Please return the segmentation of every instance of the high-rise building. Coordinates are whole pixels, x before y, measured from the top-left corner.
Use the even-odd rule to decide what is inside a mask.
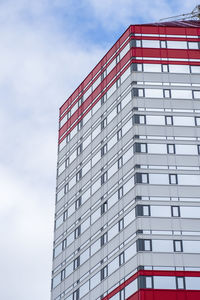
[[[130,26],[81,84],[60,108],[60,122],[54,244],[51,300],[109,300],[161,300],[200,300],[200,49],[200,21],[176,21],[169,22]]]

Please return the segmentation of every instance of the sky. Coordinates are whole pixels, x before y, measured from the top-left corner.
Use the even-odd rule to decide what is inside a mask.
[[[157,22],[161,18],[190,12],[199,2],[195,0],[92,0],[0,0],[0,90],[1,94],[0,109],[0,198],[1,242],[0,265],[1,299],[8,300],[50,300],[50,283],[52,259],[53,231],[56,177],[58,125],[58,116],[59,108],[130,24]]]

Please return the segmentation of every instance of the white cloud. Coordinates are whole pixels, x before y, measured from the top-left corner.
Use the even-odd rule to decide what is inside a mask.
[[[101,0],[103,1],[95,0],[86,0],[91,7],[96,18],[104,27],[110,30],[116,29],[120,26],[128,26],[131,24],[143,23],[158,22],[161,18],[165,18],[173,16],[180,13],[189,13],[197,4],[197,0],[192,0],[182,1],[178,0],[174,1],[160,0],[153,0],[155,1],[145,0],[142,1],[138,0]]]
[[[1,297],[5,300],[15,299],[26,300],[50,299],[50,285],[52,249],[54,202],[56,166],[58,116],[58,108],[83,79],[103,54],[104,50],[91,45],[91,50],[84,49],[76,39],[71,37],[70,32],[60,32],[54,23],[56,20],[47,12],[47,1],[17,1],[1,2],[0,9],[0,33],[1,37],[0,50],[1,55],[0,84],[1,93],[0,124],[1,128],[0,135],[1,144],[0,151],[0,156],[2,163],[0,167],[0,175],[1,189],[0,193],[1,239],[1,253],[0,262],[1,266],[0,279],[2,283],[1,290]],[[25,19],[28,13],[38,17],[37,22]],[[27,13],[27,4],[31,5]],[[47,20],[53,20],[48,25]],[[43,23],[40,17],[44,16]]]

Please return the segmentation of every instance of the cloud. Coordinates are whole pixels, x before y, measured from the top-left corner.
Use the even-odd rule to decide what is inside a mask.
[[[158,0],[151,1],[147,0],[139,1],[141,0],[104,0],[100,1],[96,0],[86,0],[88,4],[91,8],[96,17],[104,28],[111,30],[117,29],[121,26],[128,26],[131,24],[143,23],[158,22],[162,18],[166,18],[178,13],[189,13],[197,4],[196,0],[189,1],[189,0],[183,2],[179,0],[176,1]]]

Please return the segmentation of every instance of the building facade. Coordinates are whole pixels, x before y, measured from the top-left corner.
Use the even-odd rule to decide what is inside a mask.
[[[200,49],[200,21],[177,21],[171,22],[130,26],[81,84],[60,108],[59,144],[53,261],[51,300],[109,300],[147,300],[169,299],[174,300],[200,300]]]

